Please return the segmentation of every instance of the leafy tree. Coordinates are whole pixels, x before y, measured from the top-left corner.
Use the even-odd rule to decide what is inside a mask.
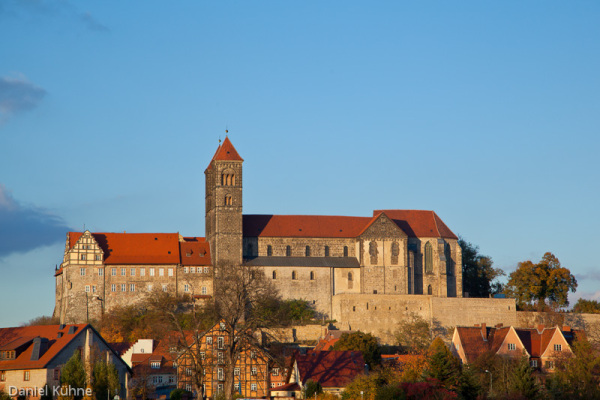
[[[0,400],[12,400],[12,399],[9,395],[9,394],[5,392],[1,387],[0,389]]]
[[[374,400],[402,400],[406,399],[406,395],[402,387],[397,384],[389,384],[378,387],[377,389]]]
[[[509,381],[509,392],[515,395],[518,395],[525,399],[533,400],[539,398],[541,394],[540,391],[540,387],[534,375],[529,363],[529,359],[525,354],[510,372]]]
[[[103,361],[98,361],[94,364],[93,373],[93,390],[97,400],[103,400],[109,398],[109,394],[117,394],[120,388],[119,378],[117,370],[114,364]]]
[[[366,375],[362,374],[359,375],[347,386],[342,394],[342,400],[353,400],[357,399],[372,400],[375,398],[380,387],[390,383],[390,375],[388,374],[377,372]]]
[[[400,323],[398,329],[395,334],[395,337],[398,343],[406,353],[417,354],[421,354],[431,345],[431,328],[429,322],[424,319],[420,316],[414,313],[412,313]]]
[[[501,269],[492,267],[493,263],[491,257],[479,254],[479,247],[472,244],[460,237],[458,242],[462,250],[463,291],[468,292],[470,297],[487,297],[502,291],[502,286],[497,279],[505,274]]]
[[[556,366],[555,373],[551,375],[546,384],[549,394],[552,399],[600,399],[600,356],[598,351],[594,350],[589,342],[582,340],[576,340],[572,347],[573,354],[566,354],[556,362]]]
[[[371,369],[380,364],[381,360],[381,349],[378,342],[378,339],[370,333],[364,333],[360,331],[349,333],[343,333],[338,341],[333,345],[333,350],[342,350],[361,351],[365,361]]]
[[[458,391],[461,399],[470,400],[474,400],[479,398],[483,391],[481,385],[474,369],[467,365],[468,366],[463,366],[460,377],[459,382],[459,386]]]
[[[600,302],[595,300],[587,300],[580,297],[573,308],[573,312],[580,313],[593,313],[597,314],[600,313]]]
[[[428,379],[433,379],[439,381],[446,389],[453,390],[458,389],[461,373],[459,360],[453,355],[444,343],[441,338],[436,338],[432,343],[429,349],[429,356],[427,365],[423,373],[423,378]]]
[[[504,292],[510,296],[516,298],[517,304],[521,307],[525,307],[529,304],[536,303],[539,309],[543,308],[548,300],[551,304],[555,304],[560,307],[565,307],[569,305],[568,298],[568,291],[575,292],[577,285],[575,277],[570,273],[569,269],[562,267],[558,259],[552,253],[546,252],[539,263],[535,264],[530,261],[520,262],[516,270],[510,274],[509,280]]]
[[[309,399],[315,396],[323,393],[323,390],[321,384],[317,382],[310,380],[309,379],[306,383],[304,390],[304,397],[305,399]]]
[[[48,316],[39,316],[28,321],[27,323],[23,324],[23,326],[27,326],[46,325],[56,325],[60,323],[60,322],[58,317]]]
[[[299,299],[291,299],[283,301],[283,305],[286,312],[286,316],[292,321],[299,321],[303,322],[305,321],[314,319],[316,315],[315,311],[309,303],[308,301]]]
[[[67,386],[74,389],[86,389],[86,372],[79,352],[75,351],[72,356],[66,364],[62,367],[60,376],[60,380],[61,386]],[[75,399],[77,400],[81,398],[81,396],[75,396]]]
[[[180,388],[179,388],[172,390],[169,396],[170,400],[181,400],[185,397],[189,398],[189,399],[193,398],[191,393]]]

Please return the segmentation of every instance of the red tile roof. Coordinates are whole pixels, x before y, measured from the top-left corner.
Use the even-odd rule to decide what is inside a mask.
[[[79,324],[75,325],[67,325],[61,330],[62,325],[28,326],[22,327],[0,328],[0,348],[6,349],[21,348],[17,353],[16,358],[12,360],[0,360],[0,370],[29,369],[38,369],[43,368],[56,356],[76,337],[90,325],[84,324]],[[44,351],[40,352],[39,359],[35,360],[31,360],[32,353],[34,346],[33,339],[38,337],[48,339],[48,348]],[[74,327],[74,333],[68,334],[70,327]],[[59,338],[59,332],[63,335]]]
[[[104,252],[104,264],[178,264],[180,261],[179,250],[179,235],[176,233],[92,233],[92,235]],[[81,232],[69,232],[69,247],[73,247],[82,234]]]
[[[237,161],[243,161],[243,160],[238,153],[227,136],[226,137],[222,144],[219,145],[207,169],[210,169],[214,160]]]
[[[334,238],[353,238],[362,234],[366,228],[383,212],[392,220],[410,237],[436,237],[458,239],[454,234],[433,211],[411,210],[375,210],[373,217],[329,216],[299,215],[243,215],[243,235],[247,237],[311,237]]]
[[[395,221],[398,226],[410,237],[437,237],[453,239],[458,239],[456,235],[450,230],[434,211],[418,210],[375,210],[373,213],[374,217],[382,211],[390,218]]]
[[[211,262],[210,247],[208,242],[202,237],[185,237],[183,242],[180,242],[180,263],[185,266],[191,265],[194,266],[198,265],[203,266],[210,266]]]
[[[310,351],[305,355],[297,355],[295,361],[297,363],[298,369],[302,383],[306,383],[309,379],[319,383],[325,388],[332,387],[344,387],[350,383],[356,376],[364,372],[365,365],[362,353],[358,351]]]

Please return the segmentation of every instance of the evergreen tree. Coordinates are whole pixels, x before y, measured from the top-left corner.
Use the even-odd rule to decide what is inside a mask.
[[[305,390],[305,394],[304,398],[309,399],[315,396],[323,393],[323,390],[321,384],[317,382],[311,381],[313,380],[308,380],[304,389]]]
[[[432,343],[429,349],[429,353],[428,364],[423,373],[423,377],[426,379],[434,379],[440,382],[442,386],[450,390],[454,390],[458,388],[461,374],[459,360],[452,354],[444,343],[441,338],[436,338]]]
[[[529,360],[527,356],[523,356],[518,363],[512,370],[509,377],[509,391],[515,395],[519,395],[526,399],[538,399],[540,396],[540,388],[538,383],[529,364]]]
[[[473,400],[477,399],[482,392],[482,388],[472,368],[468,366],[463,366],[459,382],[459,386],[458,390],[461,399],[468,400]]]
[[[119,380],[118,373],[114,364],[100,361],[95,363],[93,371],[93,390],[97,400],[104,400],[108,398],[111,398],[119,392],[120,385]]]
[[[86,389],[86,372],[83,363],[81,359],[81,354],[76,350],[67,363],[63,366],[61,370],[61,374],[60,378],[61,386],[65,386],[74,389]],[[75,400],[79,400],[83,396],[75,396]]]

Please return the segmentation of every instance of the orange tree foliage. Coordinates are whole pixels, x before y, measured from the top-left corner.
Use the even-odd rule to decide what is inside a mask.
[[[510,297],[514,297],[521,308],[535,304],[542,309],[545,306],[547,301],[560,307],[565,307],[569,305],[568,298],[568,291],[576,292],[577,284],[575,277],[571,274],[569,269],[562,267],[559,260],[552,253],[546,252],[540,262],[536,263],[529,261],[520,262],[516,270],[510,274],[504,293]]]

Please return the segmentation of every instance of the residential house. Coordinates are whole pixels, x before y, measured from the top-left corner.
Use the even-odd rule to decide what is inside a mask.
[[[61,369],[74,354],[80,354],[86,368],[88,383],[90,379],[94,362],[98,360],[105,360],[115,365],[118,372],[121,387],[119,395],[124,398],[128,395],[127,389],[131,371],[127,365],[92,326],[87,324],[59,325],[32,326],[5,328],[0,328],[0,389],[9,392],[11,387],[25,390],[29,399],[39,399],[43,394],[38,390],[47,387],[53,394],[55,389],[60,390]]]

